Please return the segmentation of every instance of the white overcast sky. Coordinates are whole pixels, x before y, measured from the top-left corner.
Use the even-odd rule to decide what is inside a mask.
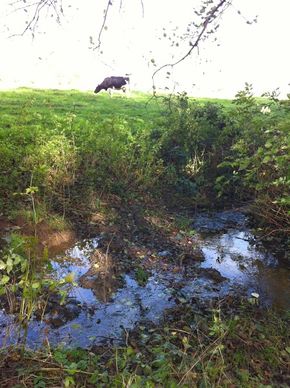
[[[121,12],[116,0],[107,22],[108,29],[104,33],[102,39],[103,53],[89,49],[89,36],[93,36],[96,42],[102,19],[102,13],[107,0],[63,0],[65,14],[60,26],[51,22],[48,17],[42,21],[39,34],[32,40],[30,35],[22,37],[8,37],[13,33],[21,32],[24,27],[25,16],[22,12],[9,14],[9,4],[14,0],[0,0],[0,89],[22,86],[92,90],[105,76],[130,74],[132,87],[136,89],[150,90],[153,67],[149,59],[154,58],[159,65],[169,62],[188,49],[188,46],[171,49],[167,39],[157,39],[162,35],[164,26],[168,32],[177,25],[181,34],[186,25],[192,18],[193,6],[198,0],[143,0],[145,11],[143,18],[140,0],[124,0]],[[192,56],[172,71],[171,81],[164,78],[161,74],[156,83],[161,87],[168,86],[178,91],[186,90],[191,94],[198,96],[232,97],[246,82],[253,83],[256,95],[280,87],[283,98],[290,90],[290,52],[289,48],[290,28],[290,0],[234,0],[234,7],[227,11],[223,17],[217,36],[219,45],[208,41],[202,44],[199,53],[195,52]],[[246,18],[252,19],[258,14],[258,23],[249,26],[236,10],[241,11]]]

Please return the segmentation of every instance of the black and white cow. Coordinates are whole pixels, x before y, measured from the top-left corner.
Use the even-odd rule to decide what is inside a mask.
[[[130,80],[129,77],[116,76],[112,76],[110,77],[106,77],[103,81],[103,82],[98,85],[94,91],[94,93],[98,93],[102,90],[105,90],[109,92],[109,93],[111,97],[112,91],[113,90],[122,90],[124,94],[125,93],[126,93],[129,83]]]

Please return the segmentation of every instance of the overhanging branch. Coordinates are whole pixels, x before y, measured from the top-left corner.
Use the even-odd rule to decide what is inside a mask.
[[[99,49],[101,45],[101,38],[103,31],[104,30],[107,19],[109,13],[109,9],[112,4],[112,0],[108,0],[106,8],[104,12],[103,22],[98,35],[98,42],[97,46],[94,47],[94,50]]]
[[[198,47],[201,40],[204,36],[207,31],[210,24],[216,20],[226,9],[228,7],[232,4],[232,0],[221,0],[216,6],[211,9],[205,18],[201,26],[201,30],[198,34],[194,42],[190,44],[190,48],[181,58],[176,61],[172,63],[168,63],[163,65],[156,70],[154,72],[152,76],[153,90],[156,89],[154,80],[156,75],[163,69],[169,67],[173,67],[177,65],[183,61],[190,56],[194,49]]]
[[[13,12],[21,11],[22,10],[26,11],[30,10],[32,11],[32,15],[27,23],[26,27],[24,29],[21,33],[17,33],[10,36],[10,37],[19,36],[23,36],[27,31],[31,31],[32,35],[34,35],[42,12],[45,8],[48,12],[51,8],[52,9],[58,23],[60,23],[60,18],[63,13],[62,0],[40,0],[28,2],[21,6],[17,6],[20,1],[16,1],[10,4],[10,6],[16,6],[15,10]]]

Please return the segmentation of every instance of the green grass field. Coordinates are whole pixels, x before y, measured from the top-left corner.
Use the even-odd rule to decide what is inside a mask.
[[[120,95],[115,95],[111,98],[108,94],[104,92],[96,95],[92,92],[83,92],[75,90],[55,90],[21,88],[13,90],[5,91],[0,91],[0,104],[1,114],[5,113],[12,116],[29,106],[33,106],[33,110],[48,115],[52,113],[59,114],[73,113],[81,117],[89,120],[95,118],[95,114],[104,117],[111,115],[125,115],[128,117],[137,117],[149,122],[154,120],[158,120],[162,111],[162,106],[160,99],[152,98],[152,95],[140,92],[131,92],[130,97],[124,97]],[[206,102],[217,103],[226,106],[231,106],[231,100],[208,98],[201,98],[196,100],[204,103]]]
[[[32,104],[35,111],[48,114],[61,114],[72,113],[76,114],[81,118],[89,119],[94,119],[96,115],[108,116],[109,115],[122,115],[133,116],[145,119],[152,119],[157,116],[160,111],[158,104],[154,102],[150,102],[150,95],[133,92],[129,98],[116,95],[111,98],[107,93],[103,93],[96,95],[92,92],[84,92],[73,90],[66,91],[58,90],[48,90],[20,88],[15,90],[0,92],[1,104],[1,112],[13,115],[18,111]]]

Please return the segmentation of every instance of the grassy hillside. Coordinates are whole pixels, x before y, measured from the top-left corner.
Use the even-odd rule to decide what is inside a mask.
[[[50,90],[34,90],[24,88],[11,91],[0,92],[0,151],[2,161],[0,191],[2,199],[0,203],[4,208],[14,206],[28,187],[37,187],[39,197],[45,196],[49,203],[55,197],[59,201],[68,188],[78,183],[97,186],[101,190],[112,190],[121,195],[124,186],[142,186],[146,187],[154,185],[153,170],[162,164],[156,154],[159,146],[149,135],[157,128],[165,128],[168,113],[162,99],[153,99],[150,95],[134,92],[128,99],[117,95],[112,98],[106,93],[95,95],[89,92]],[[124,182],[115,180],[123,176]],[[152,184],[148,183],[152,177]],[[98,169],[99,176],[95,175]]]
[[[51,90],[37,89],[19,88],[19,89],[8,91],[0,91],[1,107],[1,112],[7,114],[12,117],[16,114],[29,110],[32,114],[36,112],[48,117],[52,115],[64,115],[72,113],[77,115],[77,119],[85,119],[94,122],[97,117],[104,118],[114,116],[125,116],[133,118],[140,118],[150,122],[159,118],[160,112],[160,104],[151,100],[151,96],[147,94],[136,92],[132,92],[130,98],[126,98],[119,94],[114,95],[111,99],[108,93],[104,92],[96,95],[92,92],[83,92],[75,90],[64,91],[62,90]]]
[[[18,88],[18,89],[6,91],[0,91],[1,107],[1,113],[16,113],[15,106],[17,110],[24,107],[33,102],[34,109],[39,109],[47,114],[47,108],[51,109],[55,114],[60,113],[69,113],[74,112],[82,117],[89,118],[95,114],[107,115],[112,113],[120,115],[135,116],[149,121],[158,118],[161,109],[160,104],[157,99],[152,99],[152,95],[140,92],[131,92],[130,97],[126,98],[119,94],[114,95],[111,99],[108,93],[103,92],[97,95],[92,92],[83,92],[76,90],[63,90]],[[208,98],[210,99],[200,98],[199,101],[204,102],[220,103],[225,106],[231,104],[231,100]]]

